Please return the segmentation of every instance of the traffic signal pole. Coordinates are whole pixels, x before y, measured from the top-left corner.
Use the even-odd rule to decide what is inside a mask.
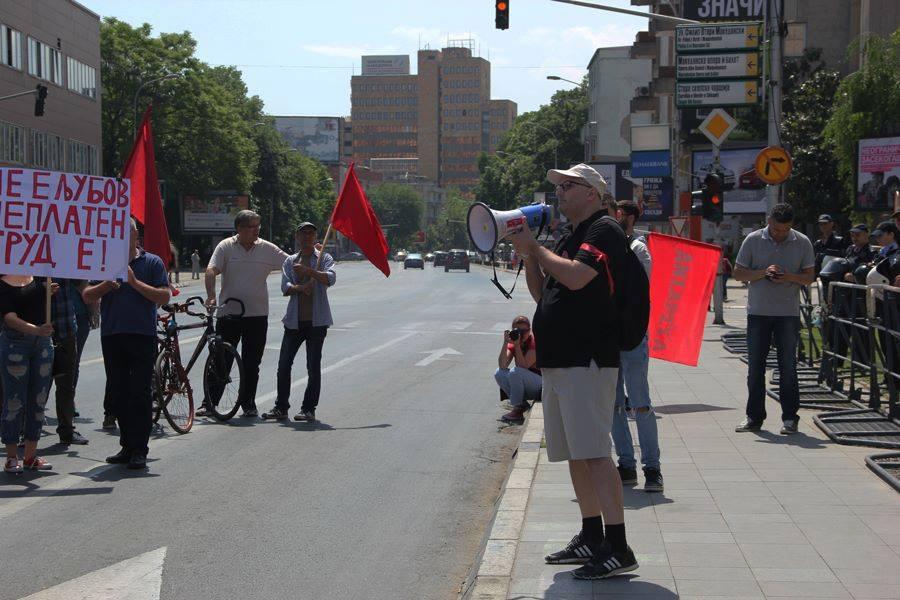
[[[767,140],[768,146],[782,146],[779,127],[782,111],[782,79],[783,75],[782,62],[782,34],[783,0],[766,0],[766,9],[765,30],[769,38],[770,54],[770,70],[766,96],[768,119],[768,133]],[[767,214],[769,214],[774,205],[780,201],[781,185],[768,185],[766,191]]]

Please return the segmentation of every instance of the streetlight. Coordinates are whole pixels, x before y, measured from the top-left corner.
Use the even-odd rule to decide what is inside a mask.
[[[156,78],[146,82],[142,82],[139,86],[135,94],[133,104],[133,114],[134,132],[133,137],[136,138],[138,126],[137,121],[138,116],[137,105],[139,96],[141,91],[145,86],[162,81],[165,81],[181,77],[185,74],[181,72],[177,72],[175,73],[170,73],[158,78]]]
[[[573,84],[579,86],[583,85],[582,84],[556,75],[549,75],[546,77],[548,80],[559,81],[565,81]]]
[[[558,154],[559,140],[552,131],[548,128],[542,125],[536,123],[532,121],[525,121],[522,126],[528,125],[542,129],[548,133],[555,143],[554,148],[554,169],[558,169]]]

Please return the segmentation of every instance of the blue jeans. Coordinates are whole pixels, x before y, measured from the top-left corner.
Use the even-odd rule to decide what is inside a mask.
[[[773,340],[777,351],[780,376],[779,381],[779,396],[782,409],[782,420],[796,420],[799,407],[799,392],[796,368],[800,326],[800,317],[788,316],[770,316],[748,315],[747,330],[748,356],[748,398],[746,410],[747,417],[756,422],[763,422],[766,417],[765,399],[766,395],[765,377],[766,369],[766,358]]]
[[[644,468],[660,469],[660,452],[656,416],[651,405],[648,380],[649,353],[647,336],[643,341],[633,350],[620,352],[620,367],[618,377],[615,408],[612,429],[612,437],[615,445],[619,466],[625,468],[635,468],[636,464],[633,441],[628,423],[627,408],[631,408],[635,419],[641,452],[641,460]],[[626,389],[628,406],[626,408]]]
[[[290,406],[289,400],[290,394],[292,365],[301,345],[306,342],[307,385],[302,403],[301,410],[315,411],[319,401],[321,386],[321,360],[324,343],[327,333],[327,326],[312,326],[311,322],[301,323],[299,329],[290,329],[285,327],[280,352],[277,374],[277,392],[276,407],[287,411]]]
[[[494,372],[494,377],[499,386],[509,397],[511,406],[520,407],[525,406],[526,399],[537,399],[541,393],[542,385],[541,375],[527,369],[514,366],[508,369],[499,368]]]
[[[0,334],[0,364],[3,368],[1,373],[4,397],[0,428],[0,438],[3,444],[17,444],[24,423],[24,438],[29,441],[39,441],[44,418],[44,411],[50,388],[54,352],[51,338],[24,334],[7,329]]]

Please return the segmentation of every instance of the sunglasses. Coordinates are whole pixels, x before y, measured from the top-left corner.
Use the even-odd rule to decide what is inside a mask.
[[[556,185],[555,188],[562,191],[567,192],[573,187],[577,186],[591,188],[591,185],[569,180]]]

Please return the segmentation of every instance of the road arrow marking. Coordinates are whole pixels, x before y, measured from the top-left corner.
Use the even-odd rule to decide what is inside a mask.
[[[28,596],[22,600],[160,600],[163,566],[167,548],[163,547],[95,571]]]
[[[418,362],[415,366],[427,366],[436,361],[442,358],[446,355],[461,355],[461,353],[451,348],[443,348],[441,349],[422,352],[430,355]]]

